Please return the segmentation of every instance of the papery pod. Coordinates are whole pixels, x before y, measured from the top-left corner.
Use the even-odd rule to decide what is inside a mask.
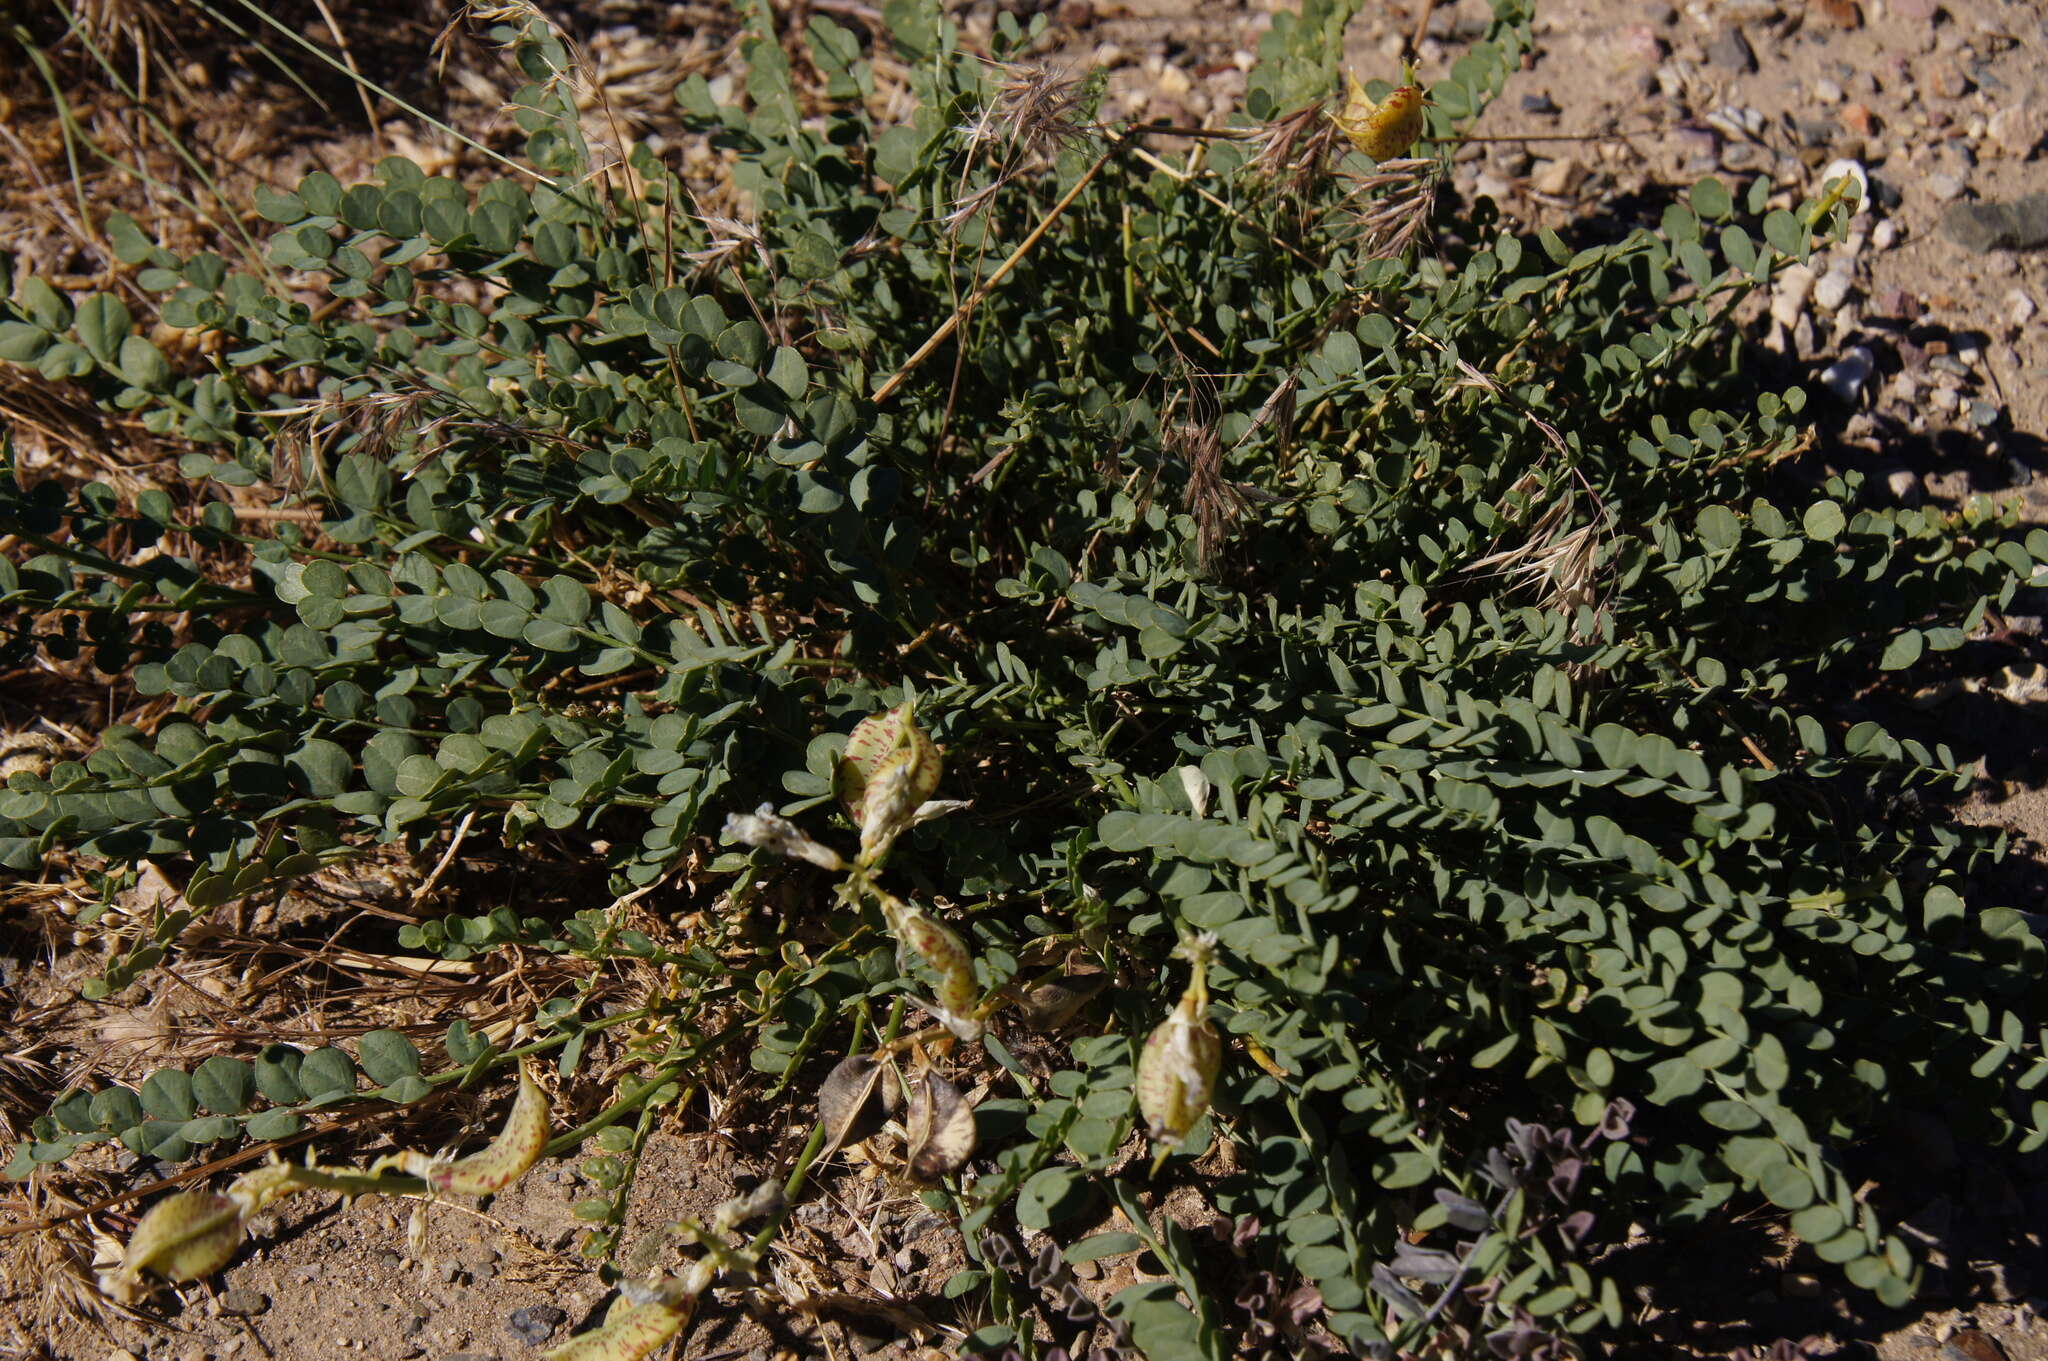
[[[1221,1039],[1207,1017],[1206,965],[1213,950],[1213,937],[1192,941],[1187,951],[1193,962],[1193,978],[1172,1013],[1153,1030],[1139,1054],[1135,1084],[1138,1103],[1152,1139],[1171,1146],[1181,1143],[1209,1106],[1221,1060]]]
[[[979,1038],[982,1028],[975,1014],[981,994],[972,957],[962,937],[921,910],[890,899],[886,907],[900,945],[926,963],[939,977],[934,1010],[939,1020],[960,1039],[971,1040]]]
[[[1331,117],[1353,146],[1377,162],[1403,157],[1425,129],[1425,97],[1410,66],[1404,76],[1404,83],[1380,101],[1372,100],[1354,76],[1347,76],[1349,91],[1345,107]]]
[[[549,1136],[547,1099],[526,1064],[520,1064],[518,1095],[501,1131],[485,1149],[451,1164],[428,1172],[427,1179],[433,1190],[466,1195],[490,1195],[508,1188],[536,1162],[544,1150]]]
[[[906,1179],[915,1184],[928,1185],[961,1168],[978,1144],[978,1133],[972,1106],[952,1082],[928,1070],[912,1081],[909,1105],[905,1118],[907,1141]]]
[[[210,1192],[191,1191],[175,1193],[158,1202],[140,1220],[130,1238],[121,1266],[122,1274],[133,1280],[147,1270],[173,1283],[199,1279],[222,1269],[232,1258],[244,1236],[243,1208],[231,1196]]]
[[[896,837],[916,820],[918,812],[936,789],[943,771],[943,759],[936,744],[915,724],[909,703],[862,721],[852,736],[835,770],[835,793],[861,832],[862,859],[869,862],[883,853]]]
[[[879,1130],[886,1121],[884,1070],[868,1055],[853,1055],[841,1061],[826,1078],[818,1093],[819,1117],[827,1132],[827,1154],[846,1144],[856,1143]]]
[[[863,719],[853,730],[834,770],[834,794],[850,817],[859,825],[861,803],[868,781],[883,758],[903,746],[905,730],[913,725],[912,704],[906,703]]]
[[[691,1316],[692,1298],[672,1300],[662,1295],[637,1301],[622,1294],[611,1306],[599,1328],[572,1338],[542,1354],[550,1361],[642,1361],[674,1337]]]

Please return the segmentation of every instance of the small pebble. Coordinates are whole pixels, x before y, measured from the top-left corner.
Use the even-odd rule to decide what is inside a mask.
[[[1755,138],[1761,135],[1766,127],[1767,119],[1761,110],[1751,106],[1722,105],[1704,116],[1704,122],[1729,138]]]
[[[2031,296],[2024,289],[2014,288],[2005,293],[2006,313],[2008,321],[2015,326],[2023,326],[2036,315],[2038,308]]]
[[[1942,172],[1932,172],[1923,177],[1922,184],[1937,201],[1946,202],[1953,201],[1962,195],[1966,187],[1964,180],[1960,177]]]
[[[1918,317],[1923,310],[1918,298],[1904,288],[1895,285],[1884,288],[1872,299],[1871,310],[1876,315],[1902,321],[1910,321]]]
[[[1815,102],[1828,105],[1840,104],[1846,97],[1842,87],[1834,81],[1823,77],[1814,82],[1811,93]]]
[[[1945,99],[1959,99],[1970,91],[1973,85],[1958,63],[1951,61],[1936,62],[1926,81],[1935,94]]]
[[[2044,133],[2044,118],[2038,110],[2026,103],[2016,103],[2005,107],[1992,114],[1985,124],[1985,133],[1993,144],[2007,155],[2022,160],[2027,159],[2042,140]]]
[[[1879,222],[1874,229],[1871,238],[1871,245],[1874,250],[1881,251],[1889,249],[1896,243],[1900,234],[1900,230],[1895,220],[1888,218]]]
[[[1706,46],[1706,58],[1715,65],[1740,73],[1750,73],[1757,69],[1756,58],[1748,42],[1740,30],[1732,27],[1721,30]]]
[[[1831,269],[1816,282],[1813,291],[1813,302],[1824,311],[1834,312],[1839,309],[1847,299],[1852,288],[1852,279],[1846,271],[1841,269]]]
[[[1535,162],[1530,175],[1530,186],[1539,193],[1555,196],[1569,195],[1582,183],[1588,173],[1586,167],[1570,156],[1558,159]]]
[[[1846,403],[1856,400],[1875,368],[1874,356],[1865,346],[1855,346],[1846,351],[1838,360],[1821,372],[1820,381],[1836,398]]]
[[[545,1342],[568,1317],[566,1311],[554,1305],[536,1305],[513,1310],[507,1317],[507,1328],[516,1336],[530,1345],[538,1346]]]
[[[1689,160],[1700,158],[1713,158],[1718,154],[1719,138],[1711,129],[1689,125],[1683,125],[1671,130],[1671,140],[1675,148]]]
[[[1803,146],[1816,148],[1825,147],[1833,141],[1838,129],[1831,119],[1794,116],[1792,120],[1794,132]]]
[[[220,1311],[227,1316],[249,1317],[261,1314],[270,1307],[270,1300],[259,1291],[243,1288],[235,1288],[225,1291],[220,1297]]]
[[[1663,41],[1649,25],[1625,25],[1617,35],[1617,52],[1629,62],[1646,67],[1655,65],[1667,54]]]
[[[1547,93],[1523,95],[1521,102],[1521,108],[1524,113],[1537,116],[1553,116],[1561,112],[1560,108]]]

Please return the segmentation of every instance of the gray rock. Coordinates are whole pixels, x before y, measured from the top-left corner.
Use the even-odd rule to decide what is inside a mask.
[[[507,1317],[507,1327],[514,1335],[530,1345],[538,1346],[544,1343],[567,1318],[567,1312],[554,1305],[536,1305],[513,1310]]]
[[[248,1317],[258,1315],[270,1308],[270,1299],[259,1291],[245,1288],[235,1288],[225,1291],[220,1298],[220,1309],[223,1314],[238,1317]]]
[[[1875,369],[1874,355],[1864,346],[1855,346],[1846,351],[1836,362],[1828,366],[1820,375],[1820,382],[1837,398],[1846,403],[1854,403]]]
[[[2048,244],[2048,193],[2037,193],[2012,202],[1953,203],[1943,214],[1939,229],[1951,242],[1974,254],[1982,254],[2001,249],[2034,249]]]
[[[1942,172],[1931,172],[1924,177],[1922,182],[1927,191],[1939,201],[1948,202],[1960,198],[1967,187],[1962,177]]]
[[[1832,268],[1815,283],[1812,296],[1815,305],[1829,312],[1837,311],[1847,299],[1852,287],[1852,279],[1846,271]]]
[[[1839,132],[1839,127],[1833,119],[1793,116],[1793,129],[1801,145],[1808,147],[1824,147],[1830,145]]]
[[[1705,52],[1709,61],[1715,65],[1740,73],[1754,72],[1757,68],[1755,55],[1740,29],[1730,27],[1722,30],[1706,44]]]

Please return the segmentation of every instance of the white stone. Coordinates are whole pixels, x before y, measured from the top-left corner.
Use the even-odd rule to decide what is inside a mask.
[[[1530,177],[1531,187],[1540,193],[1555,196],[1569,195],[1583,181],[1587,173],[1586,167],[1571,157],[1536,162]]]
[[[1852,287],[1852,279],[1846,271],[1841,269],[1832,269],[1817,281],[1813,290],[1813,302],[1822,309],[1831,312],[1840,308],[1847,299]]]
[[[2014,288],[2005,293],[2006,313],[2008,321],[2015,326],[2024,326],[2035,316],[2038,310],[2036,303],[2024,289]]]
[[[1788,329],[1794,327],[1804,313],[1807,301],[1815,288],[1816,276],[1812,269],[1804,265],[1794,264],[1781,271],[1770,309],[1772,319]]]

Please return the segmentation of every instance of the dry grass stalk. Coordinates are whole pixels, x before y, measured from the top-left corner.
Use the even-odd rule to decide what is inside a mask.
[[[1350,213],[1368,258],[1389,258],[1399,255],[1423,233],[1431,215],[1442,178],[1438,161],[1426,158],[1406,158],[1381,162],[1372,174],[1355,177],[1339,211]]]
[[[1515,587],[1539,592],[1542,608],[1574,618],[1573,641],[1588,641],[1577,619],[1580,609],[1599,606],[1596,582],[1601,537],[1596,523],[1578,524],[1578,498],[1569,491],[1546,508],[1530,525],[1522,543],[1473,560],[1468,569],[1472,574],[1505,576]],[[1534,474],[1528,474],[1511,489],[1529,506],[1543,491]],[[1513,503],[1497,507],[1505,514],[1514,514]]]

